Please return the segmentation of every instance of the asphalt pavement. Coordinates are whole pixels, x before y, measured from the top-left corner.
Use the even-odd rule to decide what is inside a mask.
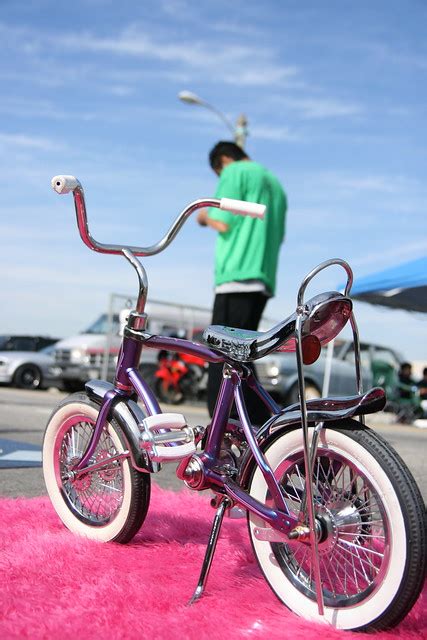
[[[45,391],[24,391],[7,387],[0,387],[0,496],[15,497],[23,496],[30,497],[46,494],[41,467],[33,466],[40,458],[40,452],[45,426],[52,411],[66,394],[52,389]],[[392,423],[392,415],[380,413],[366,417],[366,422],[388,440],[401,456],[412,472],[421,490],[425,501],[427,501],[427,429],[420,429],[413,426]],[[165,405],[162,409],[185,414],[188,424],[193,426],[206,424],[209,417],[204,406],[200,406],[184,404],[172,407]],[[175,476],[176,464],[170,463],[164,465],[160,473],[153,475],[153,481],[165,488],[178,489],[182,487],[182,483]]]

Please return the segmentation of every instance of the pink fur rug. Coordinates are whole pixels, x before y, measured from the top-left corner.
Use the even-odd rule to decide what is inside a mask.
[[[251,549],[244,520],[225,520],[212,568],[205,596],[192,607],[186,606],[196,584],[214,512],[209,505],[208,496],[195,494],[186,490],[176,493],[162,490],[154,485],[148,518],[132,543],[127,545],[103,544],[76,537],[61,524],[47,498],[0,500],[0,638],[7,640],[14,638],[107,639],[139,638],[199,640],[214,640],[246,638],[275,640],[313,638],[320,640],[344,638],[362,640],[373,635],[341,632],[322,625],[313,625],[293,615],[276,598],[262,577]],[[374,634],[377,640],[426,638],[427,593],[426,589],[417,604],[405,621],[396,630]]]

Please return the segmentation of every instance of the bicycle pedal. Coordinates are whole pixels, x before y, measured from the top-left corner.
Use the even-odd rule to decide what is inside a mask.
[[[140,438],[140,445],[147,453],[152,461],[159,462],[175,461],[180,460],[189,456],[196,452],[195,431],[193,428],[188,426],[184,416],[180,414],[167,413],[146,417],[139,426],[142,428]]]

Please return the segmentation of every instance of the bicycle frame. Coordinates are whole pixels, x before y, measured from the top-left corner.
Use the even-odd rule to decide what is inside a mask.
[[[97,252],[122,255],[132,264],[138,276],[139,292],[135,311],[130,313],[118,359],[114,388],[107,392],[100,408],[94,431],[84,455],[73,471],[83,472],[95,450],[106,421],[115,402],[130,396],[134,391],[145,406],[149,416],[161,415],[161,410],[156,398],[137,371],[143,343],[156,348],[171,348],[201,357],[210,362],[225,362],[224,358],[206,347],[178,339],[155,337],[145,333],[147,316],[144,312],[148,291],[148,278],[144,268],[136,256],[149,256],[161,252],[170,244],[190,214],[202,206],[222,208],[238,214],[263,217],[266,206],[226,199],[211,199],[197,200],[184,209],[161,240],[150,247],[121,246],[99,243],[90,235],[83,189],[79,181],[72,176],[57,176],[52,179],[52,187],[59,193],[73,192],[77,223],[82,240],[88,247]],[[244,403],[239,373],[230,363],[222,383],[210,430],[206,448],[203,454],[203,462],[206,467],[205,476],[208,482],[217,487],[223,487],[232,499],[260,516],[280,530],[287,531],[295,524],[295,519],[290,517],[276,480],[268,464],[257,446]],[[226,484],[221,475],[215,472],[214,467],[218,460],[222,439],[227,423],[233,399],[236,403],[246,439],[261,469],[276,504],[281,510],[271,510],[251,498],[230,480]],[[273,412],[278,412],[278,406],[249,374],[249,384]]]
[[[246,381],[250,389],[257,394],[274,417],[281,413],[280,408],[263,388],[247,366],[220,352],[190,341],[170,337],[154,336],[146,332],[147,320],[145,309],[148,291],[147,273],[136,256],[149,256],[161,252],[170,244],[190,214],[200,207],[217,207],[245,215],[263,216],[261,205],[228,200],[207,199],[193,202],[180,214],[164,237],[156,244],[149,247],[139,247],[102,244],[93,239],[89,232],[83,190],[79,182],[71,176],[58,176],[51,181],[57,193],[73,192],[78,228],[83,242],[94,251],[124,256],[136,271],[139,283],[139,291],[136,307],[129,315],[117,363],[114,385],[103,396],[93,432],[84,454],[70,472],[76,476],[109,463],[113,460],[90,464],[103,430],[117,403],[131,401],[135,393],[144,405],[148,419],[163,415],[159,403],[148,385],[141,376],[138,367],[143,347],[168,350],[197,356],[208,362],[223,364],[223,377],[211,423],[207,429],[204,450],[196,456],[199,474],[196,489],[212,489],[219,494],[219,506],[202,575],[207,572],[225,509],[236,504],[254,514],[286,540],[287,533],[291,539],[298,528],[305,528],[307,532],[296,536],[310,537],[319,614],[323,614],[323,599],[319,565],[317,532],[311,482],[306,482],[303,496],[304,514],[291,514],[275,476],[262,451],[247,412],[242,390],[242,380]],[[310,310],[309,304],[304,304],[304,292],[310,280],[322,270],[332,265],[342,266],[348,275],[344,295],[348,296],[352,282],[352,273],[348,264],[339,258],[323,262],[305,277],[298,293],[293,338],[289,341],[296,352],[298,369],[300,404],[299,420],[302,426],[306,478],[312,477],[312,466],[323,421],[313,413],[311,419],[317,425],[310,445],[308,426],[308,418],[303,369],[303,332],[306,321],[308,325],[316,310],[324,308],[321,303]],[[220,457],[222,443],[228,427],[233,401],[236,406],[243,435],[253,460],[262,473],[272,500],[272,506],[260,502],[251,496],[240,483],[224,470]],[[357,386],[358,394],[362,393],[358,331],[349,301],[344,321],[349,318],[353,331]],[[157,426],[151,422],[170,447],[174,446],[173,438],[169,438],[160,418]],[[191,459],[192,455],[182,459],[177,471],[178,478],[185,479],[185,470]],[[328,320],[312,331],[320,347],[321,342],[315,331],[328,331]],[[267,340],[277,340],[277,334],[266,332]],[[203,588],[201,579],[194,598],[199,597]],[[131,457],[131,452],[125,452],[118,457]],[[326,341],[330,336],[324,335]]]
[[[241,387],[242,375],[248,380],[248,385],[257,393],[273,415],[281,411],[278,406],[246,367],[240,371],[225,362],[225,373],[203,451],[199,458],[203,465],[203,485],[199,488],[211,488],[223,491],[234,502],[257,515],[274,528],[285,533],[297,524],[297,519],[291,516],[273,473],[258,447],[255,435],[247,414]],[[135,393],[144,405],[149,416],[161,415],[162,411],[155,396],[138,371],[139,360],[143,346],[151,348],[171,350],[200,357],[209,362],[219,363],[224,362],[223,358],[206,347],[190,341],[177,338],[155,336],[132,330],[132,337],[126,336],[129,331],[129,327],[125,332],[118,360],[114,388],[106,394],[102,403],[93,433],[85,453],[73,471],[84,472],[96,448],[103,429],[115,402],[129,398]],[[235,401],[244,435],[269,488],[275,507],[269,508],[252,498],[234,481],[221,475],[215,468],[220,464],[220,453],[222,440],[227,427],[233,401]]]

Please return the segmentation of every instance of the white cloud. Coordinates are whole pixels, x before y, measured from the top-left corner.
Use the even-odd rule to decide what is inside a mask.
[[[214,23],[210,25],[213,30],[222,34],[226,33],[231,34],[234,36],[249,38],[247,37],[254,37],[258,38],[265,35],[261,29],[251,24],[243,22],[236,23],[234,22],[226,22],[225,20]]]
[[[34,149],[45,151],[57,151],[64,148],[64,146],[57,142],[46,138],[21,134],[0,133],[0,146]]]
[[[300,135],[292,131],[288,127],[269,125],[254,125],[250,127],[250,135],[255,139],[261,139],[280,142],[296,142],[302,139]]]
[[[379,60],[389,65],[399,65],[411,68],[418,68],[422,70],[427,70],[427,55],[420,53],[416,54],[409,52],[405,52],[402,48],[398,48],[395,44],[391,45],[383,42],[378,42],[362,43],[358,42],[353,44],[354,48],[355,48],[367,51],[371,56],[373,55]]]
[[[129,27],[112,38],[100,38],[92,34],[68,34],[52,38],[61,47],[82,51],[107,52],[117,55],[125,55],[184,65],[195,70],[208,70],[216,76],[220,76],[226,83],[248,86],[264,86],[295,77],[299,71],[293,66],[284,66],[277,61],[275,51],[267,47],[232,44],[226,42],[216,43],[215,55],[212,55],[212,43],[193,40],[189,41],[175,41],[171,38],[157,39],[139,28]]]
[[[377,251],[357,257],[352,260],[352,264],[357,267],[364,266],[368,266],[372,265],[377,270],[388,267],[400,262],[404,262],[410,260],[426,255],[427,251],[427,239],[420,239],[419,241],[411,242],[404,245],[395,244],[388,249],[382,248],[380,253]]]
[[[92,32],[49,34],[23,27],[15,27],[0,23],[0,34],[6,47],[28,55],[54,47],[62,51],[104,53],[122,57],[131,57],[167,63],[169,67],[165,70],[169,75],[177,73],[182,77],[183,69],[198,73],[210,73],[212,77],[227,83],[242,86],[267,86],[279,82],[289,82],[298,75],[298,69],[292,65],[285,65],[280,62],[276,49],[268,45],[256,44],[236,44],[232,35],[223,37],[220,42],[216,39],[214,56],[212,50],[212,42],[194,39],[178,40],[170,34],[156,35],[138,26],[132,25],[109,37],[101,37]],[[63,83],[65,79],[86,70],[77,60],[72,67],[57,65],[50,74],[40,74],[53,85]],[[28,51],[22,49],[24,41],[27,45]]]
[[[365,108],[361,105],[356,103],[342,101],[326,97],[310,97],[308,98],[285,98],[281,101],[285,106],[297,112],[300,117],[306,119],[319,119],[343,117],[356,116],[360,116],[365,112]]]
[[[239,69],[236,74],[236,70],[232,70],[231,73],[223,72],[222,79],[226,82],[238,86],[255,86],[259,87],[276,86],[281,82],[281,88],[291,85],[291,81],[298,75],[298,71],[296,67],[286,66],[276,66],[271,63],[265,63],[265,65],[261,64],[258,68],[255,64],[253,68]]]
[[[415,179],[407,176],[390,174],[391,175],[374,174],[360,175],[355,172],[333,171],[320,171],[313,174],[301,174],[300,177],[303,181],[311,184],[315,191],[331,194],[335,194],[338,192],[348,194],[356,194],[359,192],[376,192],[384,194],[395,194],[399,193],[407,199],[409,194],[414,195],[419,192],[427,198],[427,193],[423,184]]]
[[[161,2],[159,3],[162,10],[167,16],[171,16],[175,19],[186,17],[192,12],[192,8],[187,0],[161,0]]]
[[[283,64],[280,59],[280,51],[273,45],[265,44],[261,36],[248,40],[247,27],[230,23],[229,28],[221,28],[221,22],[210,26],[213,31],[222,31],[215,38],[215,55],[212,51],[212,42],[195,38],[177,39],[175,33],[149,31],[139,25],[131,25],[107,37],[89,31],[54,34],[42,33],[26,28],[11,27],[0,24],[0,30],[11,47],[21,50],[23,40],[31,44],[33,49],[58,49],[62,55],[67,51],[77,53],[110,54],[118,59],[135,58],[158,63],[155,69],[144,67],[137,71],[125,67],[119,70],[106,67],[100,69],[96,58],[85,57],[84,64],[78,58],[72,66],[58,65],[53,59],[40,61],[36,64],[44,66],[33,78],[34,83],[61,86],[77,79],[90,81],[90,85],[121,97],[131,95],[144,78],[150,75],[177,83],[193,82],[206,79],[235,87],[252,88],[269,88],[279,94],[284,88],[308,92],[312,91],[301,78],[301,70],[296,64]],[[308,95],[296,98],[278,98],[280,104],[296,113],[300,118],[310,120],[361,116],[366,110],[360,104],[342,101],[329,97],[314,97]],[[188,6],[186,2],[177,1],[171,3],[165,2],[162,9],[174,13]],[[287,139],[283,128],[280,139]]]
[[[398,189],[395,180],[391,177],[378,176],[356,177],[347,177],[335,178],[337,188],[343,190],[350,192],[369,191],[375,191],[383,193],[395,193]]]
[[[44,100],[32,100],[30,101],[14,97],[15,98],[9,98],[5,95],[0,104],[0,114],[16,117],[25,118],[37,118],[58,119],[60,120],[72,118],[73,112],[67,112],[56,106],[51,102]]]
[[[135,93],[135,92],[134,88],[128,86],[122,85],[114,85],[116,86],[107,87],[107,92],[108,92],[119,97],[127,97]]]

